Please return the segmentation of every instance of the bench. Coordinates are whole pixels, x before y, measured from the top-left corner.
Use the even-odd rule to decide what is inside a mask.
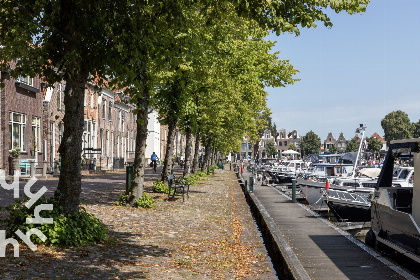
[[[173,190],[172,197],[176,197],[175,196],[177,192],[182,190],[183,203],[185,201],[184,197],[185,191],[187,195],[187,198],[189,198],[189,184],[177,184],[175,179],[175,175],[171,174],[170,173],[167,177],[169,189],[168,196],[168,200],[171,194],[171,190]]]
[[[31,162],[34,162],[34,168],[36,168],[36,164],[35,159],[19,159],[19,165],[21,173],[21,175],[30,175],[30,172]]]

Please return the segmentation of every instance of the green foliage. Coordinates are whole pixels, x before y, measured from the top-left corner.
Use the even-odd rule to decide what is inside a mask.
[[[312,131],[311,131],[306,134],[306,135],[302,137],[300,145],[302,151],[304,156],[311,154],[318,154],[320,150],[321,142],[320,137]]]
[[[265,150],[268,157],[271,157],[277,155],[277,150],[273,142],[267,142],[266,145]]]
[[[290,150],[297,151],[297,147],[293,144],[290,144],[289,147]]]
[[[359,148],[360,143],[360,139],[359,139],[355,137],[353,137],[349,143],[347,143],[345,152],[357,152]]]
[[[142,197],[135,200],[134,206],[138,208],[151,208],[153,205],[155,201],[155,200],[146,193],[143,193]]]
[[[14,148],[16,149],[12,149],[10,153],[10,154],[13,158],[17,158],[19,157],[21,153],[21,149],[19,148]]]
[[[179,176],[181,177],[177,177],[176,180],[176,184],[182,185],[185,184],[189,184],[190,180],[189,181],[189,177]]]
[[[39,229],[47,238],[45,242],[46,245],[59,245],[67,247],[99,243],[107,238],[108,228],[98,219],[91,214],[87,213],[85,209],[81,206],[79,213],[74,213],[67,216],[60,214],[60,209],[53,198],[47,199],[44,196],[39,199],[29,209],[23,204],[30,199],[26,198],[21,201],[16,200],[14,204],[3,208],[11,214],[7,221],[6,231],[8,236],[15,236],[15,232],[19,229],[24,233],[33,228]],[[50,211],[42,211],[41,217],[45,218],[53,218],[53,224],[26,224],[26,218],[34,218],[34,208],[41,204],[53,204],[54,208]],[[30,240],[36,244],[44,243],[36,235],[32,235]]]
[[[198,177],[202,177],[206,176],[206,173],[201,171],[197,171],[196,175],[200,176]]]
[[[333,143],[332,145],[331,143],[330,148],[329,150],[331,154],[333,154],[337,152],[337,148]]]
[[[125,206],[127,205],[127,201],[128,195],[125,193],[124,193],[120,195],[119,198],[118,202],[115,204],[118,206]]]
[[[366,137],[366,141],[368,144],[368,150],[374,152],[380,152],[380,151],[382,147],[382,143],[376,138],[372,136],[373,137],[367,138]]]
[[[413,137],[416,138],[420,138],[420,119],[417,123],[413,123]]]
[[[403,139],[407,139],[412,137],[414,128],[412,123],[410,121],[407,114],[401,110],[397,110],[387,114],[381,122],[381,125],[384,131],[385,135],[384,134],[385,139],[388,143],[392,140]]]
[[[169,187],[167,183],[162,181],[158,181],[160,180],[153,182],[153,192],[158,193],[166,193],[166,195],[169,191]]]

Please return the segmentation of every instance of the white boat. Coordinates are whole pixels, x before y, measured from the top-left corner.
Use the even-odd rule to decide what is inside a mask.
[[[416,174],[420,172],[420,138],[414,139],[391,141],[391,142],[371,203],[371,230],[367,233],[365,241],[369,246],[377,247],[381,244],[391,248],[419,263],[420,263],[420,176],[407,179],[412,181],[413,187],[405,187],[397,181],[393,179],[394,171],[394,161],[399,157],[404,157],[409,156],[412,160]],[[404,169],[407,176],[412,173],[410,169]]]

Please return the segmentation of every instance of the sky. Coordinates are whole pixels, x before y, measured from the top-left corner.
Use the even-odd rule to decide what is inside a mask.
[[[320,137],[323,143],[330,131],[336,139],[342,131],[346,139],[350,139],[355,135],[355,131],[359,124],[366,124],[366,136],[370,137],[374,132],[384,136],[381,121],[388,113],[398,110],[405,111],[412,122],[418,122],[420,118],[420,0],[371,0],[365,13],[349,15],[345,12],[338,13],[328,12],[333,24],[333,28],[327,28],[321,23],[314,29],[301,29],[301,33],[297,38],[294,34],[270,35],[267,39],[278,42],[272,51],[280,51],[280,59],[289,61],[300,72],[294,77],[302,80],[281,88],[265,88],[268,93],[268,106],[272,112],[272,119],[278,129],[284,128],[288,132],[296,129],[301,137],[312,130]]]

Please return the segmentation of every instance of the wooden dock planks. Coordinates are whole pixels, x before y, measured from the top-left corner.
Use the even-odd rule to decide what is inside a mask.
[[[254,188],[254,192],[253,196],[257,198],[274,222],[281,234],[293,251],[300,263],[311,279],[406,279],[406,275],[402,275],[390,268],[393,266],[390,262],[385,264],[348,239],[339,232],[326,223],[314,216],[298,204],[292,202],[273,188],[268,186],[259,186]],[[408,274],[408,278],[413,279],[412,275]]]

